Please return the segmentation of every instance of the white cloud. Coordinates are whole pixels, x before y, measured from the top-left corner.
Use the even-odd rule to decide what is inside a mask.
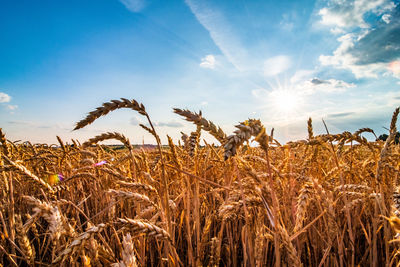
[[[337,27],[330,29],[330,32],[335,35],[344,34],[345,32],[342,28],[338,27]]]
[[[348,83],[344,81],[340,80],[332,79],[324,80],[317,78],[312,78],[314,79],[307,80],[294,86],[294,88],[299,94],[306,95],[311,95],[317,92],[333,93],[342,92],[343,92],[350,88],[354,88],[356,85],[353,83]]]
[[[0,92],[0,103],[6,103],[11,101],[11,97],[7,94],[2,92]]]
[[[373,63],[365,65],[361,65],[357,63],[358,58],[348,51],[353,49],[360,37],[354,34],[346,34],[337,39],[340,43],[339,47],[335,50],[331,56],[322,55],[318,58],[322,65],[326,66],[330,65],[340,69],[347,69],[351,71],[355,76],[357,78],[367,77],[372,78],[376,78],[378,74],[383,72],[386,64],[380,63]]]
[[[382,15],[382,20],[387,24],[389,24],[391,20],[391,15],[389,14],[386,14]]]
[[[208,103],[207,101],[202,101],[201,104],[201,106],[205,106],[209,104]]]
[[[207,55],[207,56],[201,59],[200,67],[205,68],[214,69],[216,64],[216,60],[214,56],[215,55]]]
[[[119,0],[126,8],[132,12],[136,13],[139,12],[145,8],[146,4],[145,0]]]
[[[322,8],[319,12],[321,19],[320,23],[326,25],[335,26],[341,28],[349,28],[353,27],[368,28],[371,26],[364,20],[364,15],[367,13],[373,13],[379,15],[385,12],[393,9],[395,5],[392,1],[388,0],[350,0],[346,1],[340,0],[332,0],[327,7]]]
[[[264,63],[264,75],[267,76],[274,76],[279,74],[285,71],[290,68],[291,64],[291,61],[289,57],[285,55],[280,55],[267,59]]]
[[[342,92],[347,90],[347,89],[356,87],[357,86],[353,83],[348,83],[344,81],[334,79],[322,80],[315,78],[310,81],[317,89],[317,90],[325,92]]]
[[[323,66],[324,65],[348,65],[353,64],[354,59],[350,58],[347,57],[349,56],[345,56],[348,49],[354,46],[354,34],[346,34],[337,39],[340,43],[339,47],[335,50],[333,55],[332,56],[328,56],[320,55],[319,59]]]
[[[7,105],[7,109],[8,109],[12,111],[17,109],[18,107],[18,105]]]

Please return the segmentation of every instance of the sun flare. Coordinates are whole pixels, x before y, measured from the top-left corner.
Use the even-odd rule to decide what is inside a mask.
[[[282,89],[278,89],[271,92],[272,101],[274,105],[275,108],[279,111],[285,113],[290,113],[294,111],[298,106],[299,104],[299,99],[297,95],[292,90]]]
[[[400,60],[396,60],[398,61],[393,61],[389,63],[389,69],[395,74],[400,74]]]

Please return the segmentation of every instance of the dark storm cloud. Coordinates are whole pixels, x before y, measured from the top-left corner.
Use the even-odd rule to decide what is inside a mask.
[[[390,17],[390,21],[388,24],[383,21],[378,24],[376,28],[373,29],[357,42],[356,42],[354,46],[347,51],[351,54],[357,59],[356,65],[366,65],[376,63],[387,63],[397,59],[400,57],[400,4],[398,4]]]

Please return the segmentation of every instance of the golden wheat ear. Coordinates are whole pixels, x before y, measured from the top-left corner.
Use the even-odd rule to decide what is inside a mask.
[[[142,115],[146,116],[147,114],[145,110],[145,108],[143,104],[139,103],[135,100],[134,99],[130,100],[123,98],[120,99],[122,100],[111,100],[110,102],[106,102],[102,104],[102,106],[96,108],[96,110],[92,111],[88,114],[86,118],[78,122],[73,130],[77,130],[82,128],[92,123],[97,119],[100,117],[105,115],[112,111],[122,108],[129,108],[138,112]]]
[[[237,150],[243,143],[247,141],[253,136],[257,137],[264,128],[260,120],[253,119],[249,119],[244,122],[242,122],[238,125],[234,126],[239,130],[235,130],[234,133],[226,138],[226,142],[224,144],[224,159],[226,160],[231,157],[236,155]]]
[[[189,110],[184,109],[174,108],[174,113],[175,113],[183,117],[188,121],[192,122],[203,129],[204,130],[208,132],[213,136],[222,144],[223,144],[226,138],[226,135],[222,129],[214,124],[214,123],[203,118],[201,111],[198,113],[189,111]]]
[[[115,132],[108,132],[94,137],[90,139],[82,144],[82,147],[85,148],[93,144],[95,144],[102,141],[111,139],[115,139],[119,141],[125,145],[128,149],[131,149],[131,144],[128,138],[127,138],[122,134]]]
[[[7,140],[4,133],[3,132],[1,127],[0,130],[0,143],[2,144],[3,152],[6,156],[9,156],[10,154],[10,150],[7,145]]]

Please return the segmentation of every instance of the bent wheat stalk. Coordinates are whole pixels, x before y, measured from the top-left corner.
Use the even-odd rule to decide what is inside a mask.
[[[132,149],[131,144],[128,138],[127,138],[122,134],[115,132],[108,132],[94,137],[90,139],[82,144],[83,148],[85,148],[91,145],[91,144],[95,144],[102,141],[111,139],[115,139],[121,142],[122,143],[130,150]]]
[[[75,239],[73,241],[65,250],[61,252],[58,256],[52,263],[55,264],[59,263],[68,255],[77,251],[86,240],[90,240],[88,239],[95,234],[100,232],[102,229],[106,227],[106,224],[101,223],[96,226],[90,227],[87,231],[82,233]]]
[[[236,155],[236,152],[239,147],[245,142],[249,140],[252,136],[258,136],[263,127],[260,120],[253,119],[249,119],[244,122],[240,123],[241,124],[234,126],[239,129],[235,131],[234,130],[234,134],[227,137],[224,146],[225,151],[224,156],[226,161],[229,157]]]
[[[128,227],[132,229],[132,230],[135,234],[139,234],[143,233],[149,236],[154,236],[157,238],[163,239],[172,242],[172,240],[168,232],[161,228],[153,224],[144,221],[127,218],[123,219],[124,218],[118,218],[118,221],[124,225],[126,227]]]
[[[105,102],[102,106],[97,108],[93,111],[88,114],[86,118],[78,122],[74,130],[80,129],[92,123],[97,119],[102,116],[106,115],[110,112],[122,108],[128,108],[136,111],[147,118],[150,127],[149,128],[155,137],[156,139],[158,151],[160,155],[160,159],[162,172],[163,194],[163,204],[165,211],[165,218],[168,228],[168,232],[172,233],[171,219],[170,215],[169,204],[169,196],[168,183],[166,174],[165,169],[165,164],[163,154],[161,147],[161,143],[160,139],[156,133],[155,129],[151,120],[148,113],[147,113],[143,104],[139,103],[135,99],[130,100],[123,98],[120,100],[112,100],[109,102]]]
[[[106,115],[110,112],[121,108],[129,108],[139,112],[140,114],[145,116],[147,114],[143,105],[143,104],[139,103],[135,100],[134,99],[130,100],[123,98],[120,99],[122,100],[112,100],[109,102],[105,102],[101,107],[97,107],[96,110],[93,111],[88,114],[86,118],[78,122],[73,130],[77,130],[82,128],[92,123],[97,119],[102,116]]]
[[[10,160],[7,156],[3,155],[3,157],[6,161],[6,162],[14,167],[19,171],[32,179],[46,189],[53,193],[54,192],[51,186],[46,182],[42,179],[38,177],[27,169],[27,168]]]
[[[175,113],[186,118],[186,120],[194,123],[198,126],[202,128],[204,130],[208,132],[213,136],[222,144],[224,141],[226,137],[226,135],[221,128],[216,126],[214,123],[203,118],[201,112],[199,113],[192,112],[188,110],[184,109],[175,108],[173,109]]]

